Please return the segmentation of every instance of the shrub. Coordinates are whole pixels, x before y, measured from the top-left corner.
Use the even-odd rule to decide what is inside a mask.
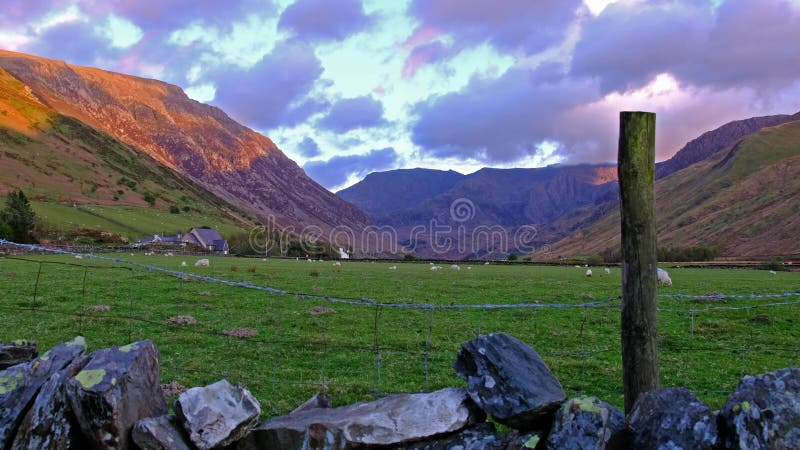
[[[10,193],[7,198],[5,208],[0,211],[0,235],[5,235],[5,238],[16,242],[25,243],[31,243],[35,242],[33,232],[35,225],[36,217],[27,198],[21,189]]]
[[[406,253],[405,255],[404,253],[403,260],[406,261],[413,261],[417,260],[417,257],[412,253]]]
[[[148,191],[143,194],[142,199],[147,202],[150,206],[154,206],[157,198],[155,194],[151,192]]]
[[[507,258],[508,261],[517,261],[518,259],[518,255],[514,253],[510,253]]]
[[[769,270],[777,271],[781,271],[786,270],[784,263],[783,258],[779,256],[773,256],[767,261],[766,265]]]
[[[172,214],[179,214],[180,212],[179,206],[171,205],[169,209],[169,212]]]

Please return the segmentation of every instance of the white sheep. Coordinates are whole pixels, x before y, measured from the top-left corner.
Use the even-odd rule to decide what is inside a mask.
[[[657,275],[658,283],[666,286],[670,286],[672,285],[672,281],[667,271],[663,269],[659,268],[657,270]]]
[[[391,266],[387,269],[392,270],[396,270],[397,268],[397,266],[395,265]]]
[[[473,267],[469,266],[468,265],[467,270],[471,270],[472,268]]]
[[[459,265],[455,264],[453,264],[452,266],[451,264],[451,269],[455,270],[459,270],[461,269]]]
[[[777,273],[776,271],[772,270],[771,270],[768,272],[772,275],[776,275]]]
[[[579,265],[574,265],[575,268],[581,268],[581,266]]]
[[[208,267],[210,264],[209,260],[205,258],[203,259],[201,259],[195,262],[195,267]]]
[[[587,277],[591,277],[592,275],[592,271],[591,269],[587,269],[586,271],[586,275]]]
[[[181,267],[186,267],[187,265],[186,261],[182,261],[181,263]]]
[[[82,256],[80,255],[75,255],[75,259],[82,259]]]
[[[611,272],[610,268],[606,267],[605,266],[604,271],[606,274],[610,274]]]
[[[433,271],[439,270],[443,267],[436,265],[432,266],[431,265],[430,270]]]
[[[485,265],[490,265],[490,261],[489,263],[488,261],[483,264]]]
[[[335,262],[334,261],[332,265],[335,267],[340,267],[341,265],[342,264],[338,261]]]

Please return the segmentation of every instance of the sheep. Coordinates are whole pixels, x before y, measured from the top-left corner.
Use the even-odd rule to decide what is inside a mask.
[[[587,277],[591,277],[592,275],[592,271],[591,269],[587,269],[586,271],[586,275]]]
[[[392,270],[396,270],[397,268],[397,266],[395,265],[391,266],[387,269]]]
[[[210,264],[209,260],[205,258],[203,259],[201,259],[195,262],[195,267],[208,267]]]
[[[82,256],[80,255],[75,255],[75,259],[82,259]]]
[[[459,265],[455,264],[453,264],[452,266],[451,264],[451,269],[455,270],[459,270],[461,269]]]
[[[581,266],[579,265],[574,265],[575,268],[581,268]]]
[[[778,273],[774,270],[770,270],[769,272],[771,275],[775,275]]]
[[[473,267],[469,266],[468,265],[467,270],[471,270],[472,268]]]
[[[489,263],[488,261],[483,264],[485,265],[490,265],[490,261]]]
[[[335,267],[340,267],[341,265],[341,263],[337,261],[335,263],[334,261],[332,265]]]
[[[666,286],[670,286],[672,285],[672,281],[667,271],[663,269],[659,268],[657,270],[657,275],[658,283]]]
[[[435,265],[433,266],[431,266],[430,269],[432,271],[440,270],[441,268],[441,266]]]
[[[605,266],[604,271],[606,274],[610,274],[611,272],[610,268],[606,267]]]

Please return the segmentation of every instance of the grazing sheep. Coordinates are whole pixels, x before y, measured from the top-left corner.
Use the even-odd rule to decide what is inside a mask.
[[[443,267],[435,265],[433,266],[431,266],[430,269],[432,271],[440,270]]]
[[[581,268],[581,266],[579,265],[574,265],[575,268]]]
[[[201,259],[195,262],[195,267],[208,267],[210,264],[209,260],[204,258],[205,259]]]
[[[75,255],[75,259],[82,259],[82,256],[80,255]]]
[[[768,272],[772,275],[776,275],[777,272],[773,270],[771,270]]]
[[[490,265],[490,261],[489,263],[488,261],[483,264],[485,265]]]
[[[459,270],[461,269],[459,265],[455,264],[453,264],[452,266],[451,264],[451,269],[455,270]]]
[[[387,269],[392,270],[396,270],[397,268],[397,266],[395,265],[391,266]]]
[[[610,274],[611,272],[610,268],[606,267],[605,266],[604,271],[606,274]]]
[[[335,267],[340,267],[341,265],[341,263],[337,261],[335,263],[334,261],[332,265]]]
[[[657,272],[658,283],[666,286],[670,286],[672,285],[672,281],[667,271],[663,269],[659,268],[658,267]]]
[[[181,263],[181,267],[186,267],[187,265],[186,261],[182,261]]]
[[[467,270],[471,270],[472,268],[473,267],[469,266],[468,265]]]
[[[591,269],[587,269],[586,271],[586,275],[587,277],[591,277],[592,275],[592,271]]]

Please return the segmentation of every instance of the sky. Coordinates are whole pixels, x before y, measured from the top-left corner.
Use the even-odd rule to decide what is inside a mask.
[[[667,159],[688,141],[729,121],[760,115],[800,112],[800,0],[224,0],[0,0],[0,48],[161,80],[178,85],[194,100],[220,107],[234,119],[267,136],[323,186],[334,191],[351,185],[373,171],[419,167],[470,173],[483,167],[539,167],[548,165],[612,162],[616,159],[619,110],[643,110],[657,113],[657,160]]]

